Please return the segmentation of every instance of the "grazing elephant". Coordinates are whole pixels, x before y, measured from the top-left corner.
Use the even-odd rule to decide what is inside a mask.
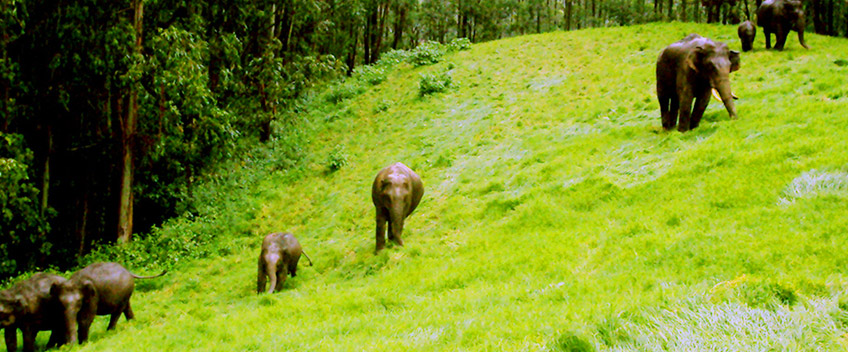
[[[757,25],[763,29],[765,35],[766,49],[771,49],[770,34],[775,33],[775,44],[774,49],[779,50],[783,50],[788,35],[791,30],[795,30],[798,34],[799,42],[804,48],[809,49],[804,40],[804,32],[806,25],[802,2],[799,0],[765,0],[759,7],[757,11]]]
[[[266,279],[270,277],[270,286],[267,292],[271,293],[282,290],[283,283],[285,282],[287,271],[292,277],[296,276],[297,265],[302,253],[309,261],[310,267],[312,264],[311,259],[306,255],[297,239],[290,233],[271,233],[264,238],[258,264],[257,292],[262,293],[265,289]]]
[[[81,308],[83,300],[83,294],[78,286],[58,275],[43,273],[36,273],[28,279],[18,282],[8,289],[0,292],[0,328],[5,328],[5,339],[7,351],[17,351],[17,329],[22,330],[23,342],[23,350],[27,352],[35,350],[35,339],[38,331],[51,331],[48,348],[68,342],[75,344],[77,340],[77,315]]]
[[[738,118],[734,102],[735,96],[731,90],[729,74],[739,69],[740,65],[739,52],[730,50],[726,44],[714,41],[696,34],[691,34],[685,38],[666,47],[659,56],[656,67],[657,91],[661,112],[663,129],[669,130],[677,125],[679,131],[684,132],[698,126],[710,99],[710,92],[724,103],[726,109],[732,119]],[[691,107],[694,100],[694,108]]]
[[[372,185],[372,200],[376,210],[376,253],[385,247],[385,226],[388,222],[388,239],[395,242],[400,246],[404,245],[401,236],[405,220],[415,209],[419,203],[423,194],[423,185],[419,176],[404,164],[398,162],[379,171]]]
[[[742,50],[745,52],[752,50],[753,44],[756,34],[756,28],[751,21],[743,21],[738,27],[737,32],[742,44]]]
[[[83,305],[78,315],[78,327],[79,343],[85,342],[88,337],[90,327],[96,315],[111,315],[107,330],[114,329],[122,312],[128,320],[133,319],[134,315],[130,305],[130,298],[134,289],[134,279],[147,279],[159,277],[166,274],[166,270],[156,276],[139,276],[130,272],[118,263],[110,262],[99,262],[87,266],[72,275],[70,281],[81,287],[88,287],[82,291],[87,292],[83,301]]]

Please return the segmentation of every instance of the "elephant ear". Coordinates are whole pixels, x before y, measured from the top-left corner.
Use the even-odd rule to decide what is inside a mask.
[[[734,50],[730,50],[729,55],[729,59],[731,63],[730,72],[733,72],[739,70],[741,63],[740,53],[739,52]]]
[[[81,289],[83,296],[87,299],[96,295],[96,289],[94,285],[91,281],[85,280],[82,284]]]
[[[703,46],[698,46],[694,48],[694,49],[687,58],[686,62],[690,69],[697,73],[700,70],[699,67],[705,59],[707,52]]]

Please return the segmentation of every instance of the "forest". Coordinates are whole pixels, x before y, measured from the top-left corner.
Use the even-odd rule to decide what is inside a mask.
[[[238,154],[240,146],[277,140],[298,128],[299,102],[315,86],[344,79],[361,66],[377,63],[386,52],[412,49],[428,41],[446,43],[461,37],[476,43],[526,34],[597,27],[623,26],[656,21],[679,21],[733,24],[752,17],[760,1],[712,0],[560,0],[387,0],[181,1],[177,0],[65,1],[2,0],[0,7],[0,253],[0,280],[39,267],[71,268],[79,259],[100,246],[123,245],[172,217],[194,211],[193,188],[211,167]],[[819,34],[848,37],[848,1],[814,0],[805,2],[808,28]]]

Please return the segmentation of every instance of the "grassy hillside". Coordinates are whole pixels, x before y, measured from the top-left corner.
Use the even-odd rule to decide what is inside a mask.
[[[720,103],[712,102],[700,127],[688,133],[662,132],[654,87],[654,62],[663,47],[693,31],[740,48],[734,26],[673,23],[543,34],[479,44],[432,65],[414,68],[403,63],[382,83],[337,104],[316,96],[307,117],[313,138],[307,170],[295,176],[278,171],[242,194],[257,206],[249,233],[225,233],[232,255],[189,263],[159,281],[142,284],[132,301],[138,320],[128,323],[122,319],[116,332],[105,333],[106,317],[96,320],[91,342],[74,350],[95,351],[204,350],[209,351],[342,351],[707,350],[840,350],[848,348],[848,217],[848,40],[808,35],[809,52],[791,38],[784,52],[765,51],[762,33],[758,36],[754,52],[742,54],[742,69],[732,75],[740,119],[731,122]],[[420,174],[425,185],[424,199],[405,225],[404,248],[393,247],[374,256],[374,217],[369,187],[378,169],[399,160]],[[256,261],[262,236],[271,231],[293,231],[316,266],[301,265],[297,277],[286,281],[284,293],[256,295]],[[446,92],[419,97],[421,74],[449,73],[453,86]],[[328,159],[348,161],[338,171],[330,172]]]

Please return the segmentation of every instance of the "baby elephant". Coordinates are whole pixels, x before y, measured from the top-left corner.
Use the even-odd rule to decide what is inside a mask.
[[[415,209],[423,196],[423,185],[419,176],[404,164],[398,162],[379,171],[372,185],[372,201],[376,209],[376,253],[385,247],[385,227],[388,222],[388,239],[395,242],[400,246],[404,245],[401,236],[405,220]]]
[[[66,279],[54,274],[42,273],[36,273],[29,278],[17,283],[8,289],[0,291],[0,328],[4,329],[6,347],[8,351],[17,351],[17,330],[21,329],[23,340],[23,351],[35,351],[35,339],[38,331],[52,331],[47,348],[66,343],[75,344],[77,331],[77,315],[80,309],[83,298],[79,288]]]
[[[130,272],[121,265],[113,262],[100,262],[89,265],[73,274],[69,280],[84,288],[83,292],[90,292],[85,295],[83,306],[78,313],[78,324],[79,344],[87,340],[90,327],[96,315],[111,315],[107,330],[114,329],[122,312],[128,320],[133,319],[134,315],[130,305],[130,298],[134,289],[134,279],[147,279],[159,277],[166,274],[166,270],[156,276],[139,276]]]
[[[280,291],[286,279],[287,271],[292,277],[296,276],[297,265],[302,253],[309,261],[310,267],[312,264],[311,259],[306,255],[297,239],[290,233],[271,233],[266,236],[263,241],[261,253],[259,257],[258,264],[257,293],[261,293],[265,291],[266,281],[269,276],[270,280],[270,286],[267,292],[272,293],[275,291]]]
[[[743,21],[738,27],[737,32],[742,44],[742,50],[745,52],[752,50],[753,43],[756,35],[756,28],[751,21]]]

